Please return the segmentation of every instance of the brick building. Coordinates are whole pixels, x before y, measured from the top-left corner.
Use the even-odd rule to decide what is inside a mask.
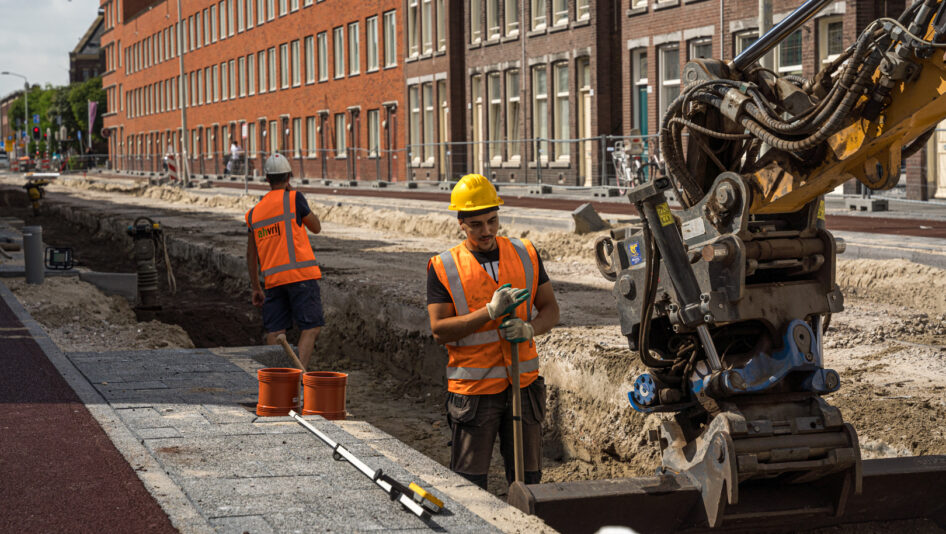
[[[104,16],[100,14],[95,19],[76,46],[69,54],[69,83],[83,82],[89,79],[104,74],[106,67],[104,52],[101,46],[101,36],[105,29]]]
[[[680,89],[679,73],[691,57],[732,58],[758,37],[758,0],[381,0],[376,2],[327,0],[201,0],[184,5],[180,23],[175,0],[103,0],[105,32],[102,38],[109,70],[104,82],[110,98],[105,121],[115,167],[157,170],[168,145],[187,150],[193,174],[222,174],[222,155],[246,123],[251,164],[259,172],[262,154],[281,149],[293,159],[297,175],[321,178],[443,180],[478,171],[496,181],[588,186],[614,183],[607,149],[620,136],[656,134],[663,111]],[[837,0],[826,8],[773,51],[775,70],[808,76],[845,48],[870,21],[882,16],[898,16],[906,0]],[[915,196],[932,189],[926,176],[933,160],[920,153],[907,163],[908,193]],[[773,0],[775,24],[801,4],[801,0]],[[186,103],[188,133],[185,147],[180,146],[181,106]],[[180,26],[185,31],[183,59],[173,36]],[[857,184],[845,184],[845,191],[855,192]]]
[[[476,171],[497,181],[595,185],[599,184],[599,145],[592,137],[620,132],[620,117],[611,112],[620,103],[619,70],[615,68],[620,33],[614,19],[614,3],[592,0],[554,1],[478,0],[467,2],[435,0],[406,0],[407,36],[405,67],[409,123],[410,169],[414,179],[442,179]]]
[[[187,153],[190,174],[223,174],[223,156],[233,140],[240,141],[245,127],[247,152],[252,172],[259,172],[264,155],[279,150],[292,159],[296,176],[308,178],[403,179],[403,170],[390,161],[403,151],[404,127],[396,120],[404,87],[401,61],[396,52],[401,37],[397,21],[400,4],[397,0],[360,1],[268,0],[206,0],[182,2],[180,17],[176,0],[102,0],[106,28],[102,38],[108,70],[102,81],[109,98],[104,123],[109,136],[109,154],[115,169],[160,170],[162,155],[170,150]],[[186,112],[186,134],[182,130],[182,116]]]

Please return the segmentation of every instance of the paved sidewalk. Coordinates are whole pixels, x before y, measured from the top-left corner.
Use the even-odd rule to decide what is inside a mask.
[[[426,522],[409,513],[351,465],[333,459],[331,450],[289,417],[256,417],[257,368],[282,364],[285,357],[277,346],[216,349],[180,349],[95,353],[62,353],[0,282],[0,352],[7,354],[7,345],[26,360],[0,376],[0,404],[23,403],[23,407],[0,413],[0,495],[5,508],[0,516],[0,531],[112,532],[119,523],[135,531],[221,532],[251,533],[332,531],[479,532],[517,531],[552,532],[543,522],[516,510],[368,423],[356,421],[329,422],[315,415],[306,419],[372,467],[380,469],[403,483],[416,482],[445,501],[445,511]],[[24,391],[46,395],[26,404]],[[69,421],[85,411],[78,428]]]

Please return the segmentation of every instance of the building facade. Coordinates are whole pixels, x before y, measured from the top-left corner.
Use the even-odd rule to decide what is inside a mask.
[[[104,51],[101,46],[101,37],[105,27],[103,15],[98,15],[75,47],[69,54],[69,79],[70,83],[82,82],[101,75],[106,71],[106,67]]]
[[[618,139],[656,135],[666,106],[680,93],[682,68],[691,58],[714,57],[730,60],[758,38],[758,0],[379,0],[374,2],[327,0],[202,0],[183,4],[179,20],[176,0],[103,0],[104,30],[102,41],[108,69],[104,82],[110,100],[105,121],[113,163],[117,168],[158,169],[165,151],[186,152],[193,174],[220,174],[230,141],[243,139],[253,167],[259,173],[262,156],[278,149],[293,160],[297,176],[337,179],[452,180],[476,171],[495,181],[582,186],[615,184],[608,151]],[[901,14],[906,0],[834,1],[770,53],[776,71],[811,76],[846,47],[872,19]],[[907,193],[916,198],[936,192],[936,158],[921,152],[906,164]],[[799,0],[773,0],[773,23],[777,23],[803,2]],[[187,135],[182,134],[182,108],[186,115]],[[845,184],[845,192],[857,192],[858,184]]]
[[[108,70],[102,81],[109,97],[104,124],[109,136],[109,151],[113,166],[120,169],[160,170],[162,156],[168,152],[185,154],[191,175],[224,174],[224,158],[234,140],[249,157],[250,174],[261,172],[263,157],[278,150],[292,160],[296,177],[403,180],[404,171],[396,161],[404,152],[405,129],[397,120],[404,84],[401,59],[396,52],[400,41],[399,1],[230,0],[181,2],[180,13],[176,0],[104,0],[105,31],[102,38]]]

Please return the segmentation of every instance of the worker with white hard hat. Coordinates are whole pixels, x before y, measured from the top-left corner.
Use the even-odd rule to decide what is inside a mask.
[[[499,224],[498,209],[503,203],[492,183],[482,175],[470,174],[462,178],[453,189],[449,209],[458,212],[459,224],[466,238],[462,243],[430,259],[428,264],[427,303],[431,329],[437,342],[446,345],[448,356],[446,375],[448,381],[447,414],[452,434],[451,469],[486,490],[492,448],[498,434],[508,482],[514,481],[514,462],[511,364],[514,344],[518,347],[524,474],[525,484],[535,484],[541,481],[541,425],[545,415],[546,395],[544,380],[539,374],[539,361],[533,336],[548,332],[559,321],[559,309],[547,274],[535,248],[528,240],[498,236]]]
[[[253,305],[262,308],[263,325],[267,333],[266,344],[276,344],[278,335],[285,333],[294,322],[299,329],[298,355],[303,367],[307,366],[324,319],[319,284],[321,272],[311,247],[307,230],[318,234],[321,228],[319,218],[310,208],[303,194],[290,188],[291,165],[283,155],[276,153],[266,159],[263,170],[271,189],[245,216],[248,229],[247,264],[251,284]],[[265,292],[259,278],[260,269],[264,278]]]

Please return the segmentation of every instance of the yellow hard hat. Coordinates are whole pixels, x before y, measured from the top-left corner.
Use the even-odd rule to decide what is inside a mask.
[[[499,197],[493,184],[485,177],[479,174],[469,174],[462,177],[452,190],[449,210],[458,211],[474,211],[498,206],[504,204],[503,200]]]

